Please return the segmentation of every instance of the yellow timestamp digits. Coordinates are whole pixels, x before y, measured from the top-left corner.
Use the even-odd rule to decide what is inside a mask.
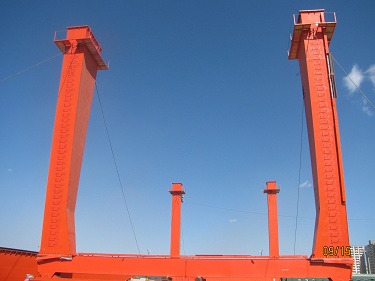
[[[326,257],[345,256],[351,257],[351,253],[350,246],[323,246],[323,255]]]

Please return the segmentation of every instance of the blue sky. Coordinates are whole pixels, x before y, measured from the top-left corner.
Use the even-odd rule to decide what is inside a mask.
[[[1,130],[0,147],[0,246],[38,250],[40,239],[53,124],[62,57],[57,57],[8,79],[12,75],[60,53],[53,41],[54,32],[70,26],[89,25],[102,46],[104,59],[110,62],[110,70],[98,72],[97,85],[121,179],[141,253],[169,254],[171,197],[168,191],[172,182],[183,182],[186,192],[182,215],[182,254],[268,254],[267,205],[263,191],[266,181],[276,180],[282,192],[278,195],[280,254],[293,254],[297,193],[299,188],[300,199],[296,246],[296,253],[310,255],[312,245],[315,210],[306,126],[302,113],[302,96],[298,62],[286,59],[292,28],[292,15],[303,9],[324,9],[328,12],[336,12],[338,23],[331,44],[331,50],[335,58],[372,102],[375,103],[373,14],[375,2],[369,1],[270,1],[80,1],[73,3],[45,1],[8,1],[1,3],[2,55],[0,70],[0,93]],[[134,253],[138,252],[124,203],[96,93],[93,102],[79,189],[76,216],[77,249],[81,252]],[[375,153],[375,112],[346,78],[345,73],[335,64],[338,93],[338,109],[348,203],[349,228],[351,245],[366,245],[369,239],[375,239],[375,219],[373,210]],[[299,171],[300,138],[303,123],[301,175]]]

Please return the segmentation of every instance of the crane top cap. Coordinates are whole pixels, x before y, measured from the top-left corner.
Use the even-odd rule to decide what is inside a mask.
[[[102,50],[91,29],[87,24],[82,26],[77,26],[67,27],[66,31],[55,32],[54,41],[61,51],[61,52],[66,53],[66,51],[70,49],[74,43],[82,44],[86,46],[92,56],[98,65],[98,69],[107,71],[108,67],[102,58],[100,54]]]
[[[314,24],[316,23],[320,25],[326,23],[336,24],[336,16],[335,12],[326,12],[323,10],[302,10],[298,12],[300,13],[298,14],[293,14],[294,25],[303,24]]]
[[[324,9],[321,9],[317,10],[300,10],[298,16],[298,23],[305,23],[309,22],[310,23],[321,22],[325,22],[324,17],[325,10]]]
[[[333,35],[336,24],[336,16],[335,12],[327,13],[322,9],[318,10],[300,10],[298,15],[294,14],[293,16],[294,26],[293,34],[291,36],[291,40],[290,49],[288,55],[288,59],[298,59],[298,54],[300,43],[303,41],[302,37],[305,31],[309,31],[312,25],[322,28],[323,31],[327,38],[329,44]]]
[[[176,195],[185,194],[185,189],[184,191],[182,183],[172,183],[172,188],[169,192],[173,195]]]
[[[264,189],[264,193],[271,194],[275,194],[280,192],[280,190],[281,189],[277,188],[277,185],[275,181],[270,181],[266,183],[266,188]]]

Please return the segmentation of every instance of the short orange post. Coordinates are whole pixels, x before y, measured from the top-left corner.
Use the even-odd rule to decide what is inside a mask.
[[[183,197],[182,197],[185,192],[182,187],[183,185],[180,183],[172,183],[172,190],[168,191],[172,194],[172,208],[171,231],[171,237],[170,256],[173,257],[179,257],[180,255],[180,243],[181,221],[181,204],[183,201]]]
[[[267,193],[268,207],[268,216],[269,238],[269,254],[271,257],[275,257],[279,256],[279,250],[278,227],[278,221],[277,200],[277,196],[276,196],[280,191],[281,190],[277,188],[275,181],[270,181],[266,183],[267,185],[266,190],[265,188],[264,193]]]

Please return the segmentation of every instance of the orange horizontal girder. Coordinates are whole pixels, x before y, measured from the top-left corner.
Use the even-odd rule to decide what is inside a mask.
[[[32,276],[37,276],[38,270],[36,258],[37,252],[28,251],[16,249],[6,248],[0,248],[0,281],[24,280],[27,274],[34,275]]]
[[[350,271],[340,271],[339,268],[351,268],[348,265],[340,264],[333,266],[322,263],[313,263],[305,256],[280,256],[276,258],[272,258],[263,256],[223,256],[219,255],[215,256],[206,255],[198,256],[180,256],[180,258],[174,258],[169,256],[141,255],[113,255],[91,254],[80,254],[71,260],[40,260],[39,270],[42,276],[51,278],[55,272],[64,273],[73,271],[79,273],[122,275],[157,276],[170,276],[176,278],[172,280],[184,280],[180,278],[192,278],[201,276],[209,280],[221,279],[222,280],[235,280],[239,278],[242,280],[273,280],[273,278],[298,277],[330,277],[334,280],[348,281],[350,278]],[[44,280],[43,278],[35,278],[39,281]]]

